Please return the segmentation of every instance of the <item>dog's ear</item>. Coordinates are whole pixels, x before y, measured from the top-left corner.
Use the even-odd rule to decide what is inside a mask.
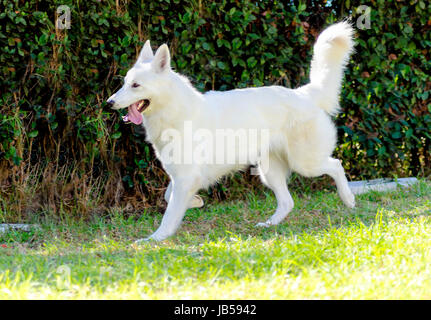
[[[168,46],[164,44],[158,48],[155,55],[153,60],[152,61],[152,65],[153,69],[157,72],[162,72],[170,69],[170,54]]]
[[[147,40],[142,48],[138,58],[137,62],[141,63],[146,62],[148,62],[152,60],[154,56],[152,49],[151,50],[150,40]]]

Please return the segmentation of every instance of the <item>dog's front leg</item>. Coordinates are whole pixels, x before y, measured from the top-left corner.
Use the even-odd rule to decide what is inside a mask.
[[[176,232],[180,225],[191,200],[193,199],[194,194],[198,191],[199,187],[197,179],[189,178],[183,178],[179,179],[175,179],[172,183],[172,193],[160,226],[148,239],[159,241],[163,240],[172,235]]]

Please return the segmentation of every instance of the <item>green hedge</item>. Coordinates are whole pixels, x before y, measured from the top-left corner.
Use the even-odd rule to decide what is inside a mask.
[[[203,1],[130,1],[126,0],[88,1],[20,1],[0,0],[1,9],[0,18],[0,183],[10,186],[27,178],[31,167],[43,164],[57,174],[58,168],[74,163],[76,179],[92,179],[103,177],[106,204],[142,193],[145,200],[152,203],[153,195],[158,195],[166,179],[148,147],[136,128],[122,124],[118,114],[106,109],[104,100],[121,86],[122,77],[133,63],[144,41],[149,38],[154,46],[167,42],[172,52],[173,68],[189,77],[198,90],[227,90],[233,88],[279,84],[294,88],[307,82],[313,42],[323,27],[350,15],[357,20],[356,8],[363,3],[356,1],[250,1],[243,0]],[[339,129],[339,145],[335,154],[342,159],[351,178],[363,177],[423,175],[431,173],[431,115],[430,90],[431,4],[427,1],[379,0],[366,3],[371,9],[371,29],[357,30],[356,51],[347,70],[341,97],[342,113],[336,119]],[[55,30],[56,9],[60,4],[71,7],[71,29]],[[121,176],[124,186],[114,187]]]

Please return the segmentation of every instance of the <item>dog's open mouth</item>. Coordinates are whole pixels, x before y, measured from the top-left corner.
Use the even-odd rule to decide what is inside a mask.
[[[142,99],[128,107],[128,113],[127,115],[123,117],[123,121],[127,123],[131,122],[137,125],[142,124],[143,120],[141,113],[145,111],[150,104],[150,100],[146,99]]]

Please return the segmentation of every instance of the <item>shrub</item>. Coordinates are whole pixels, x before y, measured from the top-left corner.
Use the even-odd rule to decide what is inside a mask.
[[[118,113],[105,108],[105,100],[121,86],[123,76],[134,61],[145,40],[150,38],[154,46],[167,42],[173,55],[173,67],[190,78],[199,90],[219,90],[276,84],[295,87],[307,82],[313,43],[322,28],[349,15],[356,21],[359,1],[264,1],[224,0],[216,3],[204,0],[186,2],[177,0],[153,1],[21,1],[0,0],[3,9],[0,15],[0,89],[0,181],[3,195],[15,195],[14,212],[22,212],[35,206],[49,209],[74,208],[81,214],[90,208],[117,205],[121,203],[156,205],[167,179],[138,128],[121,124]],[[431,172],[431,118],[430,90],[431,4],[425,1],[379,1],[369,2],[371,29],[357,30],[356,51],[347,70],[341,97],[342,113],[336,119],[339,129],[339,145],[335,155],[341,158],[351,178],[387,176],[425,175]],[[62,30],[54,27],[59,5],[68,5],[71,10],[71,28]],[[31,185],[24,188],[26,181],[32,181]],[[23,206],[24,198],[30,203]]]

